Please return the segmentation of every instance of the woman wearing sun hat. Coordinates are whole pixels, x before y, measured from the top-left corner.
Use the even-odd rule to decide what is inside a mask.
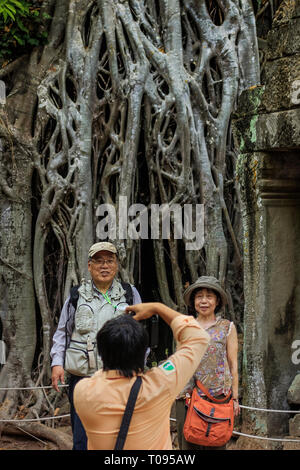
[[[186,413],[185,406],[185,397],[191,394],[197,380],[201,382],[209,391],[212,396],[216,398],[222,398],[227,395],[231,390],[234,403],[234,412],[237,416],[240,411],[238,400],[238,374],[237,355],[238,345],[236,328],[234,324],[228,320],[223,318],[218,313],[227,304],[227,296],[219,281],[214,276],[202,276],[194,283],[187,288],[183,295],[185,303],[193,313],[202,327],[210,334],[211,338],[208,348],[199,365],[194,375],[184,389],[177,398],[176,403],[176,409],[177,427],[179,447],[184,450],[207,449],[223,449],[226,447],[210,447],[198,446],[186,441],[183,434],[183,427]]]

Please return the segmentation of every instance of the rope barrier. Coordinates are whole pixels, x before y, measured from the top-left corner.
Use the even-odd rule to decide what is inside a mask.
[[[27,418],[21,419],[10,419],[6,420],[0,419],[0,422],[26,422],[41,421],[55,419],[67,417],[71,416],[69,415],[71,414],[67,414],[63,415],[49,417],[39,418],[25,419]]]
[[[233,431],[233,434],[247,437],[257,439],[273,441],[290,442],[300,442],[300,440],[293,439],[277,438],[272,438],[260,436],[258,436],[247,434],[242,433],[235,431]]]
[[[271,438],[246,434],[235,431],[233,431],[233,434],[246,437],[257,439],[260,439],[274,441],[295,442],[300,442],[300,440],[292,439],[288,439],[282,438],[284,439],[276,438]],[[177,420],[174,418],[170,418],[170,421],[172,421],[176,422]]]
[[[66,414],[64,415],[55,416],[49,417],[39,418],[25,419],[27,418],[19,419],[10,419],[6,420],[0,419],[0,422],[27,422],[42,421],[61,418],[68,417],[70,416],[70,414]],[[44,389],[48,389],[53,387],[51,386],[35,386],[33,387],[17,387],[13,388],[13,387],[0,388],[0,390],[23,390]],[[58,385],[58,387],[67,387],[70,385],[64,384],[60,384],[62,385]]]
[[[295,443],[300,442],[300,440],[294,439],[276,438],[272,438],[260,436],[258,436],[242,433],[233,430],[233,434],[250,438],[265,440],[273,441],[286,442],[293,442]],[[67,417],[70,417],[70,414],[66,414],[64,415],[49,417],[40,418],[26,419],[18,419],[4,420],[0,419],[0,422],[26,422],[41,421],[55,419]],[[174,418],[170,418],[170,421],[178,421]]]
[[[256,436],[235,431],[233,431],[233,434],[250,438],[265,440],[273,441],[286,442],[293,442],[295,443],[300,442],[300,440],[294,439],[276,438],[272,438],[260,436]],[[21,419],[1,420],[0,418],[0,422],[26,422],[41,421],[55,419],[59,418],[68,417],[70,416],[70,414],[66,414],[64,415],[49,417],[40,418],[28,419]],[[176,423],[176,418],[170,418],[170,421],[175,421]]]
[[[267,412],[271,412],[286,413],[290,413],[295,414],[300,413],[300,410],[279,410],[267,409],[251,407],[243,405],[239,405],[241,409],[242,408],[249,409],[258,411]]]
[[[37,437],[27,431],[21,427],[17,426],[15,427],[24,433],[30,436],[36,440],[40,442],[45,445],[46,445],[46,442],[43,441]]]
[[[248,409],[256,411],[267,412],[288,413],[296,414],[300,413],[300,410],[280,410],[268,409],[253,407],[248,406],[244,405],[240,405],[239,404],[240,408]],[[24,390],[43,389],[47,389],[52,388],[51,384],[50,386],[42,386],[28,387],[24,387],[12,388],[14,387],[2,388],[0,386],[0,391],[3,390]],[[60,388],[67,387],[70,385],[66,384],[62,384],[57,386]]]
[[[33,387],[12,387],[0,388],[0,392],[2,390],[8,391],[9,390],[25,390],[42,389],[48,389],[53,387],[51,386],[37,386]],[[66,384],[64,385],[58,385],[58,387],[66,387],[70,386]]]

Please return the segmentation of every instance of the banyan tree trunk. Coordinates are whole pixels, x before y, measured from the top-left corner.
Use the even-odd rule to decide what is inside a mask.
[[[127,206],[142,203],[150,213],[155,205],[204,205],[204,246],[194,250],[186,249],[187,239],[174,237],[175,225],[171,217],[170,237],[152,239],[152,269],[156,270],[157,288],[160,300],[175,308],[184,309],[182,294],[185,285],[205,273],[217,276],[232,294],[230,309],[239,319],[239,297],[241,293],[242,265],[240,245],[239,196],[234,177],[235,153],[231,139],[230,117],[241,91],[260,82],[254,16],[250,0],[97,0],[48,0],[42,6],[51,16],[48,44],[0,70],[0,77],[7,85],[7,103],[1,110],[0,133],[2,148],[0,164],[1,260],[1,310],[8,350],[7,363],[0,374],[1,386],[31,383],[33,376],[37,383],[45,382],[49,376],[49,354],[52,336],[62,304],[72,284],[79,283],[86,273],[88,247],[97,237],[97,209],[102,204],[110,204],[119,216],[120,202],[126,200]],[[120,270],[123,278],[134,282],[136,265],[140,260],[139,239],[121,235],[117,215],[116,240],[120,253]],[[30,410],[39,413],[44,409],[42,397],[37,392]],[[0,392],[2,397],[12,398],[12,393]],[[32,363],[38,365],[32,376]],[[42,333],[37,335],[36,323]]]

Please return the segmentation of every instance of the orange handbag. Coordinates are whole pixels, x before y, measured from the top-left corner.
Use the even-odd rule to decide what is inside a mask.
[[[226,397],[219,399],[212,397],[208,391],[198,380],[195,384],[198,386],[193,389],[192,395],[187,404],[188,408],[183,430],[186,441],[199,445],[208,446],[222,446],[228,442],[232,435],[234,422],[234,418],[233,399],[228,400],[231,395],[231,391]],[[197,388],[198,387],[212,402],[202,399]]]

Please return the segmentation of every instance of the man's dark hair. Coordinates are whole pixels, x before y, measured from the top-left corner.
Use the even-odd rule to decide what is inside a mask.
[[[143,325],[131,317],[127,313],[111,320],[108,320],[98,332],[96,336],[98,352],[103,362],[103,370],[118,370],[120,374],[126,377],[132,377],[134,372],[144,372],[145,356],[147,348],[149,344],[149,337],[147,332]]]

